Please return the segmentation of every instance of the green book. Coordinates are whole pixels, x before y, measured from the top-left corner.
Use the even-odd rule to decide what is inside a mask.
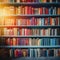
[[[40,3],[44,2],[42,1],[44,0],[39,0]]]
[[[15,0],[10,0],[8,1],[13,3],[14,1]]]

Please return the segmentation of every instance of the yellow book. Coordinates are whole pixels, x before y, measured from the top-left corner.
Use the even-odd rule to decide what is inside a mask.
[[[17,28],[13,28],[13,34],[16,35],[17,35]]]
[[[16,38],[11,39],[13,40],[13,46],[15,46],[17,42]]]

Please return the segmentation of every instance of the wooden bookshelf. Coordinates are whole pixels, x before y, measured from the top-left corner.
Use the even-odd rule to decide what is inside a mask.
[[[42,2],[18,2],[20,3],[14,2],[0,2],[0,6],[1,4],[0,8],[2,5],[3,7],[8,6],[13,6],[17,8],[18,7],[23,6],[32,6],[34,8],[35,7],[39,8],[40,7],[45,7],[43,8],[47,7],[51,8],[52,7],[56,7],[56,10],[59,6],[60,9],[60,2],[44,2],[46,3]],[[9,18],[7,17],[11,18],[9,17],[14,18],[15,16],[15,19],[20,18],[25,18],[23,19],[28,18],[33,18],[31,17],[40,18],[46,18],[50,17],[48,18],[52,17],[53,18],[58,17],[60,21],[60,14],[57,14],[59,13],[54,14],[55,9],[53,12],[53,14],[48,14],[50,13],[46,14],[42,13],[43,14],[33,14],[35,13],[31,14],[23,14],[25,13],[20,14],[14,13],[16,14],[9,14],[11,15],[7,14],[5,15],[0,15],[0,17],[2,17]],[[4,24],[0,25],[0,28],[12,28],[10,29],[15,28],[32,28],[30,29],[35,28],[33,29],[37,28],[35,29],[41,29],[52,28],[50,29],[55,28],[57,28],[55,29],[60,28],[60,24],[58,21],[59,24],[55,25],[40,25],[42,26],[36,25],[27,25],[29,24],[25,25],[20,25],[14,24],[16,25],[12,24],[14,25],[4,25],[5,23],[4,21]],[[32,46],[34,45],[30,46],[28,44],[26,47],[25,45],[23,46],[24,45],[18,46],[20,45],[12,46],[14,45],[10,46],[9,45],[5,46],[2,46],[4,45],[0,46],[1,50],[2,48],[5,49],[14,49],[12,50],[17,49],[60,49],[60,45],[54,45],[50,46],[46,45],[47,46],[39,46],[41,45],[37,46]],[[23,35],[25,34],[21,35],[16,35],[12,34],[14,35],[0,35],[0,39],[1,38],[33,38],[31,39],[36,38],[34,39],[39,38],[50,38],[48,39],[53,38],[51,39],[55,38],[59,39],[58,38],[60,39],[60,35],[57,34],[56,36],[54,35],[49,35],[51,36],[47,35],[49,36],[44,35],[40,36],[42,35],[33,35],[35,34],[31,35]],[[51,56],[53,57],[49,56],[43,57],[39,56],[41,57],[13,57],[9,58],[9,60],[60,60],[60,56]],[[57,12],[57,10],[55,11]],[[58,0],[56,0],[56,1],[57,1]],[[25,8],[26,7],[24,7],[24,8]],[[16,11],[15,10],[15,12],[16,12]],[[2,34],[2,33],[1,32],[1,34]],[[53,34],[54,34],[54,33],[53,32]],[[3,39],[3,40],[4,40],[5,39]],[[59,42],[60,42],[60,41],[59,40]],[[3,53],[3,52],[2,51],[2,53]],[[7,59],[8,60],[8,57]],[[3,59],[2,58],[2,60],[3,60]]]

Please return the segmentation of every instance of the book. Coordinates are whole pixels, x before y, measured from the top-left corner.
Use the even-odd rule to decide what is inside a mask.
[[[16,0],[16,3],[20,3],[22,1],[20,0]]]
[[[53,49],[49,49],[48,52],[48,56],[52,56],[53,58],[54,54],[54,50]]]

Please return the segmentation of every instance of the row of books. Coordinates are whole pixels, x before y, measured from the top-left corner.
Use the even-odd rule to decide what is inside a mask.
[[[21,25],[28,26],[33,26],[31,25],[36,26],[46,26],[44,25],[49,26],[47,25],[53,26],[58,25],[59,27],[60,23],[60,17],[54,17],[56,18],[51,17],[41,18],[34,18],[36,17],[28,18],[6,18],[0,17],[0,25],[3,26],[1,25],[11,26],[15,25],[16,26],[23,26]]]
[[[60,2],[60,0],[0,0],[0,2],[13,2],[11,3],[16,2],[18,3],[23,2],[38,2],[42,3],[51,2]]]
[[[4,45],[3,46],[5,45],[8,46],[6,45],[11,46],[56,46],[60,45],[60,38],[0,38],[0,45]]]
[[[10,57],[59,57],[60,55],[60,49],[11,49],[9,50],[10,54]]]
[[[1,14],[2,15],[3,13],[4,16],[8,14],[9,15],[15,15],[26,14],[24,15],[28,14],[32,14],[36,15],[36,14],[40,15],[47,14],[51,15],[60,14],[60,7],[56,8],[58,7],[39,7],[27,6],[21,6],[23,5],[17,7],[15,6],[5,6],[4,8],[0,8]]]
[[[4,36],[12,36],[10,35],[15,36],[56,36],[60,35],[59,30],[60,32],[60,28],[37,28],[39,29],[35,28],[0,28],[0,37],[2,34],[2,36],[6,35]]]

